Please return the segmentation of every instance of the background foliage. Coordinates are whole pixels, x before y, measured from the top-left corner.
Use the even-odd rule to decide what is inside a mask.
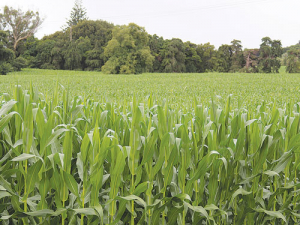
[[[280,40],[273,40],[269,37],[263,37],[261,47],[254,49],[243,49],[242,42],[234,39],[230,44],[224,44],[217,48],[209,43],[197,44],[175,38],[170,40],[154,35],[148,34],[145,29],[133,23],[126,25],[116,25],[100,20],[88,20],[87,13],[81,1],[76,1],[63,30],[44,37],[40,40],[34,38],[35,28],[19,40],[17,44],[12,31],[5,28],[7,21],[5,14],[1,14],[0,25],[9,37],[5,47],[14,50],[15,56],[21,57],[15,64],[9,57],[5,57],[5,71],[18,70],[27,66],[34,68],[62,70],[91,70],[102,71],[109,74],[136,74],[150,72],[172,73],[219,72],[278,73],[280,66],[284,65],[289,73],[299,72],[299,54],[295,52],[299,50],[299,43],[293,46],[282,48]],[[25,12],[32,17],[27,21],[39,26],[43,20],[39,17],[38,13],[29,11]],[[22,15],[22,11],[10,8],[10,12],[17,12]],[[18,29],[25,29],[25,26]]]

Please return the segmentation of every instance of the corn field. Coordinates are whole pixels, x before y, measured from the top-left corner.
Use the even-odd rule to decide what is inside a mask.
[[[232,108],[231,96],[217,104],[213,99],[208,105],[198,104],[196,98],[191,109],[171,108],[166,101],[161,104],[156,104],[156,100],[150,95],[142,103],[133,98],[131,102],[98,102],[81,97],[69,98],[67,90],[60,97],[56,89],[51,97],[44,96],[31,86],[27,92],[17,85],[10,97],[7,93],[0,96],[0,224],[112,224],[237,224],[300,224],[299,172],[300,160],[300,104],[286,104],[281,109],[274,103],[262,103],[249,108],[242,107]]]

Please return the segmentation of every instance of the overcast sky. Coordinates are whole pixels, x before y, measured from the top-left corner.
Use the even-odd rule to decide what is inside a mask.
[[[156,34],[166,39],[177,38],[199,44],[209,42],[217,47],[223,44],[228,44],[234,39],[241,40],[244,48],[258,48],[261,42],[261,38],[267,36],[273,39],[281,39],[283,47],[295,44],[300,40],[300,0],[212,0],[208,1],[200,0],[108,0],[83,0],[83,6],[86,8],[88,17],[93,20],[102,19],[120,25],[127,24],[133,22],[144,27],[149,34]],[[4,5],[22,9],[24,11],[29,9],[39,11],[41,16],[45,18],[43,25],[36,35],[39,38],[59,30],[66,22],[74,5],[75,0],[1,0],[0,5],[2,11]]]

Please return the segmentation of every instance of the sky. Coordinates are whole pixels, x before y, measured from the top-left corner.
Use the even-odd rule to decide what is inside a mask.
[[[229,44],[234,39],[240,40],[244,48],[258,48],[263,37],[268,36],[272,39],[281,40],[283,47],[296,44],[300,39],[300,0],[212,0],[208,1],[200,0],[109,0],[82,0],[82,4],[86,8],[88,19],[95,20],[105,20],[116,25],[124,25],[132,22],[144,27],[149,34],[157,34],[165,39],[178,38],[184,41],[190,41],[196,44],[201,44],[209,42],[217,48],[223,44]],[[41,38],[45,35],[51,34],[62,29],[70,15],[71,10],[74,5],[75,0],[1,0],[0,3],[1,12],[5,5],[15,8],[19,8],[24,11],[29,10],[39,11],[40,15],[45,18],[44,22],[35,36]]]

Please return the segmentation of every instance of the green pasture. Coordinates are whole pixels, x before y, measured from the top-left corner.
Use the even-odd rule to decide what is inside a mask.
[[[187,73],[183,73],[161,74],[153,73],[137,75],[107,75],[100,72],[74,71],[42,70],[34,69],[24,69],[23,71],[11,73],[6,76],[0,76],[0,94],[4,92],[12,93],[12,90],[17,83],[24,88],[29,88],[30,83],[49,98],[53,95],[53,91],[58,83],[68,90],[71,97],[80,95],[86,98],[93,99],[100,101],[123,102],[124,100],[131,101],[134,95],[139,101],[144,101],[149,94],[153,94],[154,99],[159,103],[167,100],[170,105],[191,108],[195,96],[199,102],[208,103],[213,97],[220,96],[225,100],[231,93],[234,106],[239,102],[248,107],[253,106],[264,101],[269,103],[276,101],[277,105],[281,106],[288,102],[296,102],[300,101],[300,74],[289,74],[282,72],[278,74],[270,74],[208,73],[199,74]],[[58,90],[62,91],[62,87]]]

